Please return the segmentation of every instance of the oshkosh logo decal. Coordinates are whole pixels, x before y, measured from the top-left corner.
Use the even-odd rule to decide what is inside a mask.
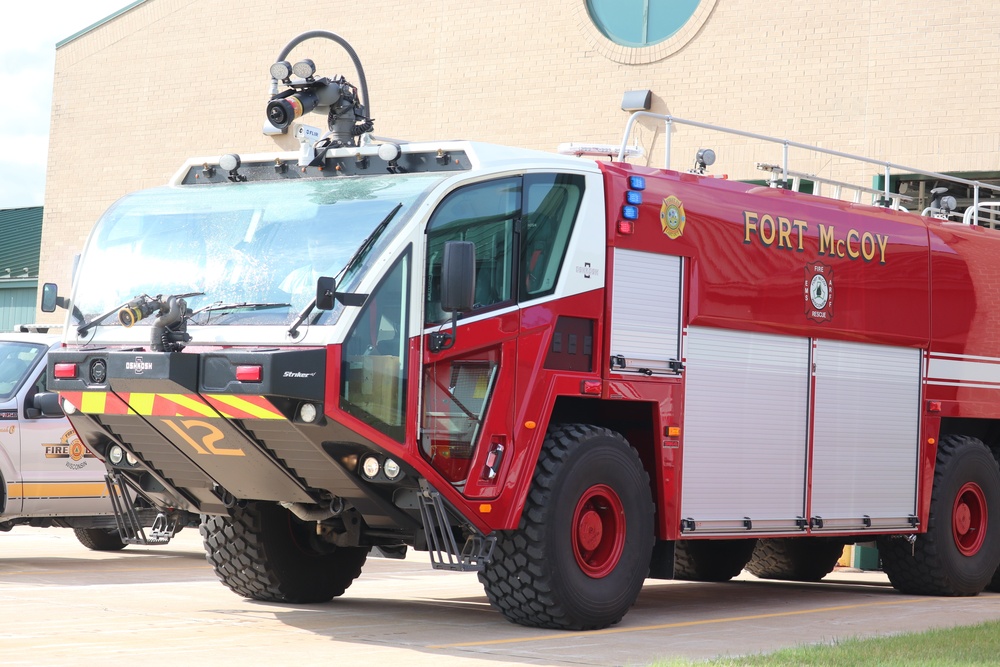
[[[136,375],[142,374],[144,371],[153,369],[153,363],[144,361],[141,356],[137,356],[134,361],[126,362],[125,365],[125,369],[133,371]]]

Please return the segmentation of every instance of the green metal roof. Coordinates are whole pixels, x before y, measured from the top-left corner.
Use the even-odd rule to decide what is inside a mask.
[[[42,227],[43,206],[0,210],[0,281],[28,277],[38,279],[39,261]]]

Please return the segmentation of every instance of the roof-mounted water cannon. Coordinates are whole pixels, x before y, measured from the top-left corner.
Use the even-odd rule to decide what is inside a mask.
[[[267,123],[264,128],[265,134],[284,133],[294,120],[309,112],[327,113],[329,132],[315,144],[317,161],[322,159],[326,151],[320,149],[359,145],[358,137],[373,130],[366,79],[358,56],[346,40],[329,31],[310,31],[297,36],[284,47],[269,70],[271,78],[270,98],[266,108]],[[300,43],[313,38],[331,39],[345,49],[356,67],[360,89],[341,76],[316,78],[316,64],[311,59],[303,59],[292,65],[286,59],[291,50]],[[279,83],[288,87],[283,91],[279,91]]]

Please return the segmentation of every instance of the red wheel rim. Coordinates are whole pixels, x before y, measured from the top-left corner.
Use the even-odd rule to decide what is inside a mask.
[[[985,495],[979,485],[973,482],[968,482],[961,489],[955,499],[952,516],[952,525],[953,539],[960,553],[966,556],[971,556],[977,553],[985,540],[988,515]]]
[[[572,522],[572,545],[575,558],[578,565],[584,573],[593,578],[600,578],[606,576],[612,572],[620,559],[624,545],[626,528],[624,510],[621,500],[615,491],[606,485],[594,485],[585,492],[577,503]]]

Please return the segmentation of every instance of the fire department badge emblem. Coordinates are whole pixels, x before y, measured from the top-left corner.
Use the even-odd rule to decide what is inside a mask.
[[[93,458],[93,454],[88,451],[76,435],[74,429],[69,429],[62,435],[58,444],[45,444],[45,458],[69,459],[66,463],[67,467],[74,469],[79,469],[88,465],[84,459]]]
[[[805,266],[804,293],[805,313],[807,318],[817,322],[826,322],[831,320],[833,316],[834,286],[833,269],[819,261]]]
[[[672,239],[679,238],[683,233],[686,220],[686,217],[682,202],[676,196],[670,196],[663,200],[660,213],[660,220],[663,233]]]

